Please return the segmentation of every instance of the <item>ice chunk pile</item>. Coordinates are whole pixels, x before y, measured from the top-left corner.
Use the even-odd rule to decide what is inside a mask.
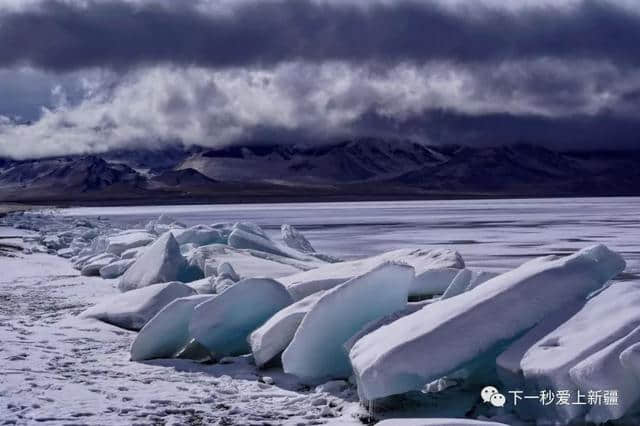
[[[359,340],[351,349],[350,357],[356,376],[361,397],[368,400],[422,388],[426,384],[457,370],[488,352],[498,344],[516,337],[561,307],[586,297],[624,269],[625,263],[621,256],[600,245],[584,249],[573,255],[559,259],[548,257],[533,260],[514,270],[498,276],[468,292],[430,305],[375,331]],[[523,361],[523,369],[527,377],[527,364]]]
[[[191,243],[196,246],[200,246],[219,243],[225,243],[226,239],[221,231],[205,225],[198,225],[184,229],[176,229],[171,231],[179,245]]]
[[[160,237],[138,258],[135,261],[121,278],[118,286],[121,291],[127,291],[157,283],[172,281],[190,282],[203,277],[203,273],[198,268],[190,267],[181,253],[179,245],[171,233],[167,232]]]
[[[273,316],[263,325],[252,333],[249,340],[256,365],[262,366],[269,362],[282,352],[289,345],[305,315],[312,309],[320,298],[324,295],[325,291],[320,291],[309,296],[281,310]]]
[[[362,275],[354,278],[323,294],[304,317],[291,342],[282,355],[284,371],[310,382],[333,378],[345,378],[351,375],[352,369],[346,352],[343,348],[344,343],[370,321],[378,319],[406,307],[409,289],[414,277],[414,269],[406,265],[385,263]]]
[[[171,358],[177,355],[190,341],[189,325],[195,306],[212,298],[214,296],[200,295],[194,295],[173,300],[162,309],[152,318],[145,325],[140,331],[133,343],[131,349],[131,360],[136,361],[158,358]]]
[[[260,326],[278,311],[292,303],[291,297],[282,284],[272,279],[264,278],[252,278],[242,280],[232,286],[216,297],[195,307],[189,327],[190,334],[213,354],[217,356],[238,355],[251,352],[247,339],[251,332]]]
[[[119,256],[126,250],[148,245],[155,240],[155,236],[145,231],[134,230],[121,233],[107,238],[107,245],[106,252]]]
[[[490,417],[508,423],[512,417],[539,424],[582,422],[635,424],[629,418],[640,406],[640,283],[616,281],[606,288],[605,284],[626,267],[623,259],[603,245],[589,247],[565,258],[546,257],[535,259],[501,275],[467,269],[461,255],[452,250],[402,249],[363,259],[336,263],[330,257],[316,253],[309,241],[292,226],[281,226],[282,242],[276,242],[255,224],[242,222],[187,226],[165,216],[149,223],[145,229],[118,230],[104,220],[86,221],[56,217],[43,219],[21,219],[18,225],[35,231],[24,255],[37,250],[68,258],[82,274],[117,278],[123,293],[84,312],[81,317],[98,319],[127,329],[140,330],[131,347],[132,360],[179,357],[199,360],[251,354],[259,369],[281,358],[283,370],[305,383],[316,383],[328,379],[353,377],[363,403],[384,397],[373,406],[394,400],[407,401],[422,390],[420,401],[441,401],[449,391],[479,399],[474,387],[484,382],[478,378],[481,365],[492,383],[504,390],[522,389],[527,394],[568,389],[570,394],[615,391],[616,404],[556,405],[521,403],[498,410],[472,402],[459,413]],[[390,419],[391,424],[493,424],[468,419]]]
[[[139,330],[165,306],[176,299],[193,295],[197,292],[188,286],[178,282],[172,282],[153,285],[117,295],[83,312],[82,316],[86,318],[93,318],[130,330]]]
[[[612,285],[588,301],[585,306],[567,321],[538,341],[525,353],[520,364],[527,385],[539,389],[564,389],[572,391],[574,396],[579,389],[586,395],[589,390],[624,390],[625,394],[620,399],[622,404],[616,407],[622,411],[613,410],[609,407],[594,407],[595,411],[590,414],[594,421],[604,421],[620,417],[624,411],[638,396],[639,387],[634,384],[630,387],[626,380],[634,376],[628,371],[623,373],[619,358],[622,351],[637,342],[638,334],[635,330],[640,324],[640,283],[623,283]],[[580,405],[560,405],[533,413],[540,420],[554,422],[567,422],[587,414],[587,407]]]
[[[301,299],[320,290],[328,290],[346,281],[362,274],[386,262],[399,262],[408,264],[415,269],[415,277],[412,282],[409,291],[410,296],[420,297],[444,293],[453,279],[464,266],[464,261],[458,252],[447,249],[426,250],[422,249],[400,249],[375,256],[353,261],[330,264],[305,272],[283,278],[282,282],[286,285],[296,300]]]

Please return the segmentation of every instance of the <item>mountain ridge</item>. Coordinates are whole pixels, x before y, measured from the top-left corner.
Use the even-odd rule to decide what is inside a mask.
[[[116,202],[188,201],[203,202],[260,201],[354,199],[438,198],[619,195],[640,195],[640,151],[599,151],[563,152],[528,144],[518,144],[492,147],[450,146],[430,146],[406,140],[389,140],[366,138],[317,147],[298,145],[252,145],[217,148],[193,147],[189,148],[171,147],[166,150],[138,150],[111,152],[99,155],[70,156],[33,160],[0,159],[0,201]]]

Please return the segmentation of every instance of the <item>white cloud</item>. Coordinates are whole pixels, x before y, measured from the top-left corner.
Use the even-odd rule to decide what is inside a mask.
[[[331,138],[348,134],[363,115],[369,111],[400,121],[414,117],[433,109],[442,109],[471,114],[501,113],[555,116],[578,114],[594,114],[606,108],[614,108],[620,95],[638,86],[640,74],[618,75],[616,69],[606,65],[589,63],[571,64],[540,60],[526,63],[506,63],[499,66],[479,69],[460,68],[452,64],[432,64],[418,67],[404,64],[381,70],[338,63],[312,64],[290,63],[263,70],[233,69],[218,71],[200,68],[159,67],[139,70],[118,79],[109,73],[97,73],[78,76],[78,86],[84,89],[84,97],[75,102],[67,102],[64,88],[54,89],[61,101],[55,107],[45,108],[42,117],[32,125],[17,125],[11,121],[0,121],[0,156],[27,157],[96,152],[136,145],[156,146],[166,142],[215,146],[260,138],[270,130],[299,133],[310,140]],[[572,80],[585,82],[563,94],[563,85]],[[539,87],[541,80],[549,87]]]

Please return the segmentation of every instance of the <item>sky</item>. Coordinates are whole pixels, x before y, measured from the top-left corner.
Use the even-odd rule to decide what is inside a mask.
[[[215,146],[264,143],[319,144],[357,137],[407,138],[431,144],[495,145],[526,142],[563,150],[640,148],[640,4],[629,0],[217,0],[0,0],[0,156],[23,158],[103,152],[123,148],[160,148],[169,144]]]

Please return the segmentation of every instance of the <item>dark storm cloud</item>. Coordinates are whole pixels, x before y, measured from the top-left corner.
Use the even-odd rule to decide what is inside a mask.
[[[309,1],[286,0],[274,2],[242,2],[230,11],[216,14],[202,12],[192,3],[135,4],[117,1],[90,2],[84,5],[47,1],[31,9],[4,13],[0,18],[0,67],[25,63],[37,67],[60,71],[91,67],[123,68],[158,63],[172,63],[213,67],[240,66],[266,66],[290,60],[320,61],[333,60],[381,62],[446,60],[461,63],[493,62],[541,57],[604,60],[618,64],[635,65],[640,64],[640,15],[605,1],[587,0],[570,7],[528,7],[510,11],[489,8],[478,3],[454,10],[434,4],[402,1],[389,4],[318,3]]]
[[[637,119],[604,113],[596,116],[578,115],[554,118],[531,114],[525,115],[517,115],[506,113],[493,113],[474,115],[448,110],[432,110],[405,120],[399,120],[382,116],[374,112],[364,114],[354,126],[359,134],[375,132],[386,133],[390,136],[409,135],[418,139],[436,141],[441,144],[454,144],[478,146],[495,146],[522,143],[542,145],[563,151],[603,149],[638,149],[640,145],[640,123]]]

